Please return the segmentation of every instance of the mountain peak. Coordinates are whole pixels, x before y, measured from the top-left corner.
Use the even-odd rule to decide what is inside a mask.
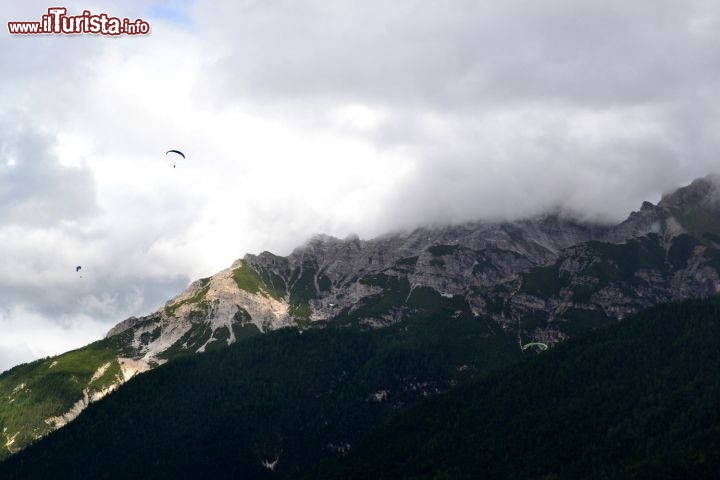
[[[658,204],[658,206],[670,209],[685,209],[719,204],[720,196],[720,175],[716,174],[711,174],[704,177],[696,179],[690,184],[671,193],[664,195]]]

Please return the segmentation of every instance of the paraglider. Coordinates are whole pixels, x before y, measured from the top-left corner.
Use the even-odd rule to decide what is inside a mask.
[[[548,345],[544,343],[540,342],[531,342],[521,346],[522,350],[525,350],[530,347],[536,346],[540,348],[542,350],[546,350],[548,349]]]
[[[79,273],[81,271],[82,267],[81,266],[77,266],[75,267],[76,273]],[[80,278],[82,278],[82,275],[80,275]]]
[[[166,154],[167,155],[171,153],[173,153],[179,155],[184,159],[185,159],[185,157],[184,153],[178,150],[173,149],[167,151]],[[176,166],[174,163],[173,168],[177,167]]]

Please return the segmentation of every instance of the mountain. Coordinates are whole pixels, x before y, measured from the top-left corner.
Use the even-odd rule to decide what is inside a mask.
[[[439,317],[400,322],[385,329],[361,330],[337,326],[307,330],[284,329],[241,341],[225,349],[179,359],[135,379],[87,409],[78,419],[0,464],[0,479],[142,478],[149,479],[215,478],[288,479],[442,478],[593,479],[643,478],[652,479],[714,479],[720,468],[720,411],[716,402],[720,391],[720,298],[716,298],[661,305],[589,335],[566,342],[542,354],[522,359],[513,339],[492,328],[492,321]]]
[[[0,376],[0,428],[4,441],[0,445],[0,458],[11,454],[76,417],[81,410],[136,375],[178,358],[223,348],[247,338],[287,327],[314,329],[333,325],[363,330],[397,325],[403,322],[442,316],[453,319],[482,319],[490,322],[491,328],[513,338],[518,352],[531,353],[616,321],[657,303],[713,295],[720,290],[720,207],[717,177],[709,176],[667,195],[656,205],[646,202],[619,225],[594,225],[556,215],[548,215],[512,222],[488,223],[477,222],[390,234],[370,240],[316,236],[284,258],[267,252],[237,260],[228,269],[194,283],[151,315],[125,320],[110,330],[106,338],[76,351],[20,366]]]
[[[386,235],[366,242],[354,237],[342,240],[320,234],[285,258],[265,252],[238,260],[229,269],[195,283],[160,310],[147,317],[129,319],[112,329],[107,336],[125,336],[129,356],[147,362],[150,367],[189,351],[200,352],[212,347],[233,343],[237,337],[294,325],[304,327],[317,322],[342,322],[372,327],[386,326],[411,317],[426,308],[458,300],[475,315],[489,315],[505,329],[517,331],[521,341],[540,341],[551,344],[663,301],[712,295],[720,290],[720,208],[717,177],[709,176],[666,196],[655,206],[647,202],[624,222],[614,226],[593,225],[551,215],[510,223],[475,223]]]

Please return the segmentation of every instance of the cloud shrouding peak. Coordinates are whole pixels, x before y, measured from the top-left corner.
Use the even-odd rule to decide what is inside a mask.
[[[191,279],[213,274],[247,252],[270,250],[284,255],[315,233],[372,235],[426,224],[485,219],[510,219],[559,208],[587,219],[615,221],[642,203],[717,169],[720,71],[720,5],[707,1],[641,3],[561,0],[364,2],[313,0],[177,2],[138,0],[119,5],[104,1],[66,4],[71,14],[83,11],[146,19],[151,25],[151,35],[132,37],[0,35],[2,81],[0,93],[0,253],[5,260],[0,271],[0,326],[15,333],[0,345],[0,360],[55,353],[70,344],[81,345],[126,316],[147,313],[178,292]],[[4,21],[37,20],[49,7],[37,0],[0,6]],[[23,317],[39,332],[46,326],[58,340],[22,338]],[[164,152],[176,147],[188,155],[175,169]],[[82,285],[70,270],[76,264],[89,265]]]

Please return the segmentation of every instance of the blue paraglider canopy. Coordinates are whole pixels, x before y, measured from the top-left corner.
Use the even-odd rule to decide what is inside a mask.
[[[184,159],[185,159],[185,157],[184,153],[178,150],[174,149],[166,151],[166,155],[173,153],[179,155]],[[174,163],[173,168],[177,167],[176,166]]]
[[[76,266],[76,272],[79,272],[80,271],[82,267],[80,266]]]

